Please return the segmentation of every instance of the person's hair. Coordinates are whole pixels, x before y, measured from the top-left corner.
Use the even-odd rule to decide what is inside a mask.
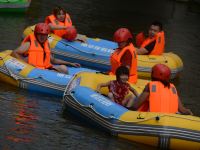
[[[121,66],[119,67],[118,67],[115,73],[116,75],[116,80],[119,81],[120,81],[120,77],[121,75],[125,75],[129,76],[129,69],[125,66]]]
[[[62,11],[63,11],[65,15],[66,12],[65,9],[59,6],[58,6],[54,8],[53,11],[54,16],[56,16]]]
[[[167,82],[166,80],[162,80],[155,78],[152,77],[152,81],[157,81],[161,82],[164,86],[165,87],[170,88],[170,83],[167,79]]]
[[[131,39],[129,38],[127,42],[128,44],[132,43],[133,45],[133,39]]]
[[[163,30],[163,26],[161,22],[157,21],[155,21],[151,23],[151,25],[158,26],[161,32]]]

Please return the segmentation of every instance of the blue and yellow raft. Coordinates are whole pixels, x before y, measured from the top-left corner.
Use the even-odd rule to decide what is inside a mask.
[[[72,76],[78,72],[83,71],[95,71],[90,69],[82,68],[78,68],[68,67],[69,71],[69,75],[64,74],[49,70],[40,69],[33,67],[33,66],[19,60],[10,56],[10,55],[12,51],[10,50],[5,50],[7,51],[0,52],[0,81],[2,81],[11,84],[15,86],[33,91],[37,91],[38,92],[51,94],[59,96],[63,96],[63,93],[66,86],[70,80]]]
[[[110,59],[109,61],[110,55],[115,51],[113,50],[117,48],[117,44],[114,42],[102,39],[96,38],[89,38],[85,36],[86,41],[85,43],[77,41],[72,42],[62,39],[54,34],[50,34],[48,38],[52,52],[55,56],[56,57],[61,59],[80,63],[81,64],[90,68],[102,71],[109,71],[111,66],[110,65]],[[156,64],[161,63],[167,65],[171,70],[171,79],[175,78],[179,75],[183,68],[183,63],[179,56],[171,52],[167,52],[169,53],[163,53],[165,54],[159,56],[153,55],[139,55],[138,58],[138,72],[139,78],[150,78],[151,70],[152,67]],[[31,26],[26,28],[23,35],[26,36],[32,32],[33,32],[35,26]]]
[[[163,149],[190,150],[200,150],[200,117],[182,115],[178,114],[167,114],[161,113],[145,112],[131,111],[111,101],[106,97],[102,95],[109,93],[107,88],[102,89],[101,94],[95,91],[97,84],[114,79],[105,75],[92,73],[88,73],[82,72],[73,77],[73,78],[69,83],[67,87],[63,98],[64,110],[77,117],[83,119],[87,121],[91,124],[99,127],[111,134],[131,141],[145,144]],[[141,94],[145,80],[135,85],[131,85]],[[88,80],[88,76],[90,77]]]

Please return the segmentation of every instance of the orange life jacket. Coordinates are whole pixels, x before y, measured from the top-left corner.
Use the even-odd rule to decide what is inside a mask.
[[[110,58],[111,68],[110,74],[115,74],[117,68],[121,66],[121,65],[126,66],[130,66],[129,70],[130,74],[129,78],[129,82],[134,83],[138,82],[137,81],[137,56],[135,48],[133,45],[134,44],[129,44],[129,45],[120,50],[118,49],[112,54]]]
[[[149,55],[161,55],[164,51],[165,43],[165,39],[164,32],[162,31],[158,33],[157,33],[154,38],[149,38],[145,39],[141,46],[143,48],[147,46],[147,45],[155,40],[156,40],[156,41],[155,45],[153,49]]]
[[[170,88],[164,86],[161,82],[157,81],[151,81],[149,84],[149,88],[150,92],[148,104],[146,103],[141,106],[142,107],[138,109],[141,111],[159,112],[166,113],[177,113],[178,111],[178,97],[176,89],[174,85],[172,84],[170,84]]]
[[[54,15],[51,15],[47,17],[46,16],[45,23],[49,24],[50,23],[52,23],[53,25],[57,25],[69,27],[72,26],[72,22],[70,17],[69,14],[66,13],[65,17],[65,21],[63,22],[58,21]],[[66,31],[64,30],[54,30],[53,33],[56,34],[56,35],[62,37],[65,33],[66,35]]]
[[[31,34],[25,38],[22,43],[22,44],[26,42],[30,42],[30,46],[28,52],[27,51],[28,59],[28,63],[38,68],[42,69],[46,69],[52,67],[52,64],[50,62],[51,52],[49,46],[48,40],[47,39],[45,43],[44,44],[44,49],[37,40],[34,34]]]

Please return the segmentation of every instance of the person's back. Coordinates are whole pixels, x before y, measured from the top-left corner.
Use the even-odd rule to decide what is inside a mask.
[[[159,112],[164,113],[175,113],[179,112],[184,114],[188,114],[192,115],[192,112],[188,109],[185,108],[182,104],[178,96],[177,91],[174,85],[171,83],[169,81],[171,73],[170,69],[166,65],[160,64],[156,64],[152,69],[152,71],[151,75],[152,81],[151,82],[147,84],[145,88],[141,94],[135,102],[133,106],[134,109],[141,111]]]
[[[172,84],[169,85],[169,87],[164,85],[162,82],[158,81],[151,81],[149,84],[149,111],[152,112],[156,112],[173,113],[177,113],[178,111],[178,97],[175,86]]]

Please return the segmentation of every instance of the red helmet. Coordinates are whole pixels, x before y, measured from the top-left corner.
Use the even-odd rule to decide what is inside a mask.
[[[34,32],[35,34],[39,34],[37,33],[42,34],[49,34],[50,33],[50,29],[48,24],[44,23],[38,23],[35,27]]]
[[[169,67],[163,64],[156,64],[152,69],[151,77],[157,79],[167,81],[170,79],[171,71]]]
[[[71,26],[72,27],[67,27],[66,32],[65,36],[64,34],[63,37],[63,38],[69,41],[71,41],[75,40],[75,39],[77,35],[77,31],[75,27]]]
[[[126,28],[120,28],[114,33],[113,40],[118,43],[128,41],[129,39],[133,39],[133,37],[130,31]]]

